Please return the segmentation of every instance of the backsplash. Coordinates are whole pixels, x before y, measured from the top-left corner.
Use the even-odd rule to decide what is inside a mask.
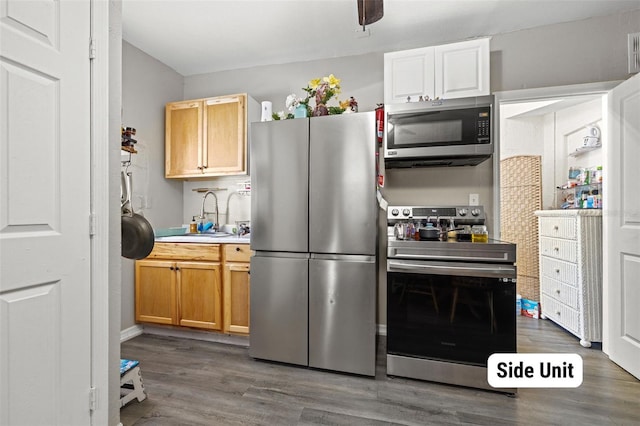
[[[196,192],[195,189],[202,188],[216,189],[215,193],[218,199],[219,216],[220,226],[227,224],[235,224],[236,221],[250,221],[251,215],[251,199],[250,195],[238,190],[244,187],[242,183],[251,181],[249,176],[226,176],[208,180],[194,181],[185,181],[183,185],[183,223],[186,224],[191,222],[193,216],[199,216],[202,208],[202,203],[204,192]],[[206,199],[205,208],[205,212],[212,212],[207,217],[213,222],[215,218],[215,204],[214,197],[210,196]]]

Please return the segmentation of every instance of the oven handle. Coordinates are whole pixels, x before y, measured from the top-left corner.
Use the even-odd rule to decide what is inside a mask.
[[[397,260],[387,260],[387,272],[407,272],[421,274],[427,274],[457,276],[487,277],[496,278],[516,278],[516,266],[512,265],[491,265],[456,262],[416,262]]]

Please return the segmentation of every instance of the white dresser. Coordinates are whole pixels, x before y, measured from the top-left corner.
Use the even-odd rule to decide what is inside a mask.
[[[585,347],[590,347],[592,342],[602,342],[602,210],[585,209],[573,210],[540,210],[535,212],[539,225],[540,287],[541,317],[550,319],[580,338],[580,344]]]

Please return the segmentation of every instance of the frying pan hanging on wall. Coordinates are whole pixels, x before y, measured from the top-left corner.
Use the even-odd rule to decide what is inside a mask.
[[[131,259],[138,260],[145,258],[150,254],[154,246],[154,234],[153,229],[149,222],[142,216],[134,212],[131,201],[131,173],[122,171],[121,174],[121,184],[123,189],[121,191],[121,253],[123,257]]]

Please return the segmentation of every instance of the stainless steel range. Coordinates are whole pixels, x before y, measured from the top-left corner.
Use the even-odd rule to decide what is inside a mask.
[[[420,207],[416,206],[390,206],[387,211],[388,225],[387,280],[387,374],[511,393],[515,393],[517,389],[494,389],[487,383],[487,358],[494,353],[516,353],[516,322],[515,310],[516,288],[516,246],[512,244],[485,238],[485,242],[458,241],[468,239],[468,227],[474,226],[476,232],[481,232],[486,219],[483,206]],[[429,240],[420,240],[421,235]]]

